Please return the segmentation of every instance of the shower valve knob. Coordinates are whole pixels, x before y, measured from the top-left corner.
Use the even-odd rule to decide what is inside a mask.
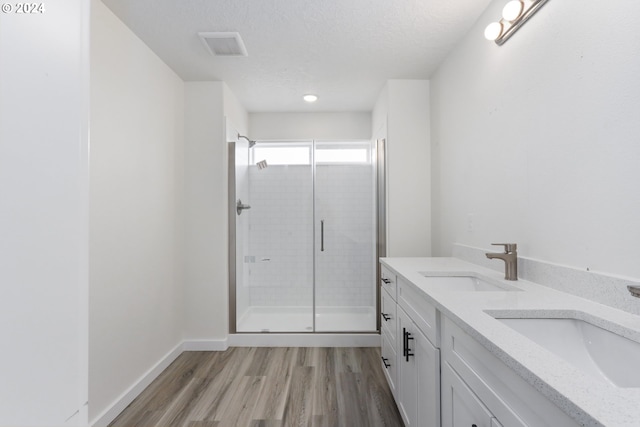
[[[236,207],[237,215],[241,215],[242,211],[247,209],[251,209],[251,206],[249,205],[243,204],[241,200],[239,198],[237,201]]]

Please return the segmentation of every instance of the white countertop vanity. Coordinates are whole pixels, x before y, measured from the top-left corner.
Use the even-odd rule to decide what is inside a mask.
[[[381,303],[383,367],[406,426],[478,427],[545,426],[640,426],[640,371],[637,367],[640,357],[640,316],[635,315],[524,280],[506,281],[502,274],[456,258],[383,258]]]

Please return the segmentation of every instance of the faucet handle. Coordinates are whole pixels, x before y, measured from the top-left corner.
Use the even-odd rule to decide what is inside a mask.
[[[504,246],[505,252],[506,253],[512,252],[516,252],[517,248],[517,244],[515,243],[493,243],[490,245],[503,246]]]

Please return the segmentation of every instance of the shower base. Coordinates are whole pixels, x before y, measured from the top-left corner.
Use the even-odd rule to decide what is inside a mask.
[[[254,306],[248,308],[238,320],[236,328],[238,332],[266,333],[287,332],[307,333],[314,332],[313,325],[313,313],[311,307],[278,307]],[[316,307],[315,324],[315,332],[375,332],[377,315],[374,307]]]

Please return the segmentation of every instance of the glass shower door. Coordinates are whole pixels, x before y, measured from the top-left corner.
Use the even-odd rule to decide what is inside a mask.
[[[315,288],[314,292],[315,308],[315,332],[376,331],[376,326],[375,229],[375,172],[373,160],[372,142],[316,142],[314,151],[315,167]]]
[[[236,212],[236,240],[242,243],[242,248],[238,248],[236,268],[239,277],[236,281],[236,332],[313,332],[313,191],[312,142],[259,142],[251,146],[241,143],[236,161],[236,193],[242,196],[242,203],[251,207]]]

